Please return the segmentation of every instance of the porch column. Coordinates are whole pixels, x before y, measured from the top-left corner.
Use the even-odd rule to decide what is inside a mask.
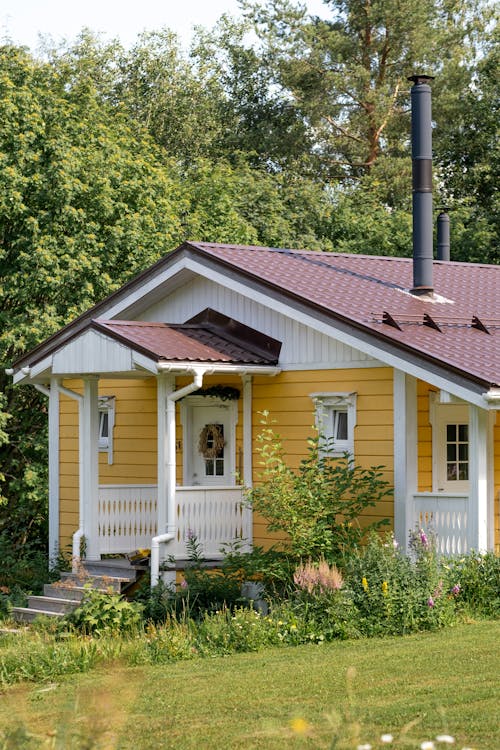
[[[253,446],[252,423],[252,375],[242,375],[243,393],[243,475],[242,479],[245,488],[251,488],[253,481]],[[245,530],[245,535],[249,545],[252,545],[253,539],[253,514],[252,509],[248,507],[243,507],[243,526]]]
[[[170,438],[167,410],[167,395],[173,391],[173,377],[166,374],[158,374],[157,379],[157,480],[158,485],[157,494],[157,535],[161,535],[167,532],[167,524],[172,524],[172,519],[167,519],[168,501],[168,484],[171,480],[169,476],[169,467],[171,446],[169,446]],[[175,423],[174,425],[173,445],[175,462]]]
[[[50,384],[48,415],[49,449],[49,526],[48,530],[49,542],[49,563],[51,567],[55,566],[59,550],[59,394],[57,378],[52,377]]]
[[[469,518],[469,544],[471,548],[479,552],[486,551],[488,547],[488,454],[489,447],[488,434],[489,419],[487,411],[471,404],[469,410],[469,449],[470,453],[469,458],[470,503]]]
[[[86,546],[86,558],[90,560],[100,559],[100,549],[98,533],[98,486],[99,482],[98,461],[98,438],[99,424],[98,401],[98,376],[88,376],[83,378],[84,388],[83,399],[81,403],[80,438],[80,506],[83,512],[83,529]]]
[[[417,401],[416,382],[415,378],[395,369],[393,379],[394,442],[394,529],[395,537],[402,549],[407,550],[410,528],[413,524],[412,509],[412,498],[417,489]]]

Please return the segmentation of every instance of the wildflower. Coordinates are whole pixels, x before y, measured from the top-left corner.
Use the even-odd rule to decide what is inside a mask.
[[[423,741],[420,746],[420,750],[435,750],[435,746],[434,742],[430,741]]]
[[[372,750],[372,745],[368,743],[366,743],[357,746],[357,750]]]
[[[183,588],[184,589],[188,587],[188,584],[186,580],[184,579],[183,579],[180,584],[181,588]]]
[[[427,601],[427,604],[429,608],[433,608],[435,606],[435,602],[432,596],[430,596]]]
[[[383,744],[389,744],[393,742],[393,735],[389,733],[387,733],[381,735],[380,740]]]
[[[454,596],[458,596],[461,590],[461,588],[460,584],[456,584],[452,587],[451,592],[451,594]]]
[[[388,592],[388,585],[387,581],[384,580],[381,585],[382,592],[384,596],[386,596]]]
[[[428,545],[428,539],[423,529],[421,529],[420,532],[420,540],[422,545],[426,548]]]
[[[295,717],[290,723],[291,730],[296,734],[300,735],[304,735],[309,732],[311,727],[309,723],[304,719],[300,717]]]
[[[443,582],[444,581],[440,580],[437,587],[436,588],[433,593],[433,598],[436,599],[440,597],[442,593],[443,586]]]
[[[364,578],[363,576],[362,581],[362,585],[365,592],[369,591],[368,590],[368,582],[365,576]]]
[[[440,743],[447,744],[454,744],[455,740],[454,737],[444,734],[436,736],[436,741]]]

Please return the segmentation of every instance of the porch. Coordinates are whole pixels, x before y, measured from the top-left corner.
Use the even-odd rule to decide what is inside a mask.
[[[221,548],[225,545],[237,542],[243,552],[251,549],[252,525],[251,511],[244,505],[242,488],[237,486],[177,486],[175,492],[175,537],[165,545],[165,555],[176,560],[186,560],[188,556],[187,540],[194,534],[206,559],[214,560],[222,558]],[[139,549],[150,549],[152,538],[158,536],[158,485],[100,485],[98,495],[98,555],[115,554],[126,554]]]

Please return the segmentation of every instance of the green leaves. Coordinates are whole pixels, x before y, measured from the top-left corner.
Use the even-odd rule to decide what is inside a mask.
[[[332,459],[326,455],[324,441],[319,435],[308,440],[308,454],[301,462],[297,471],[292,470],[286,463],[281,440],[267,424],[266,416],[263,429],[257,438],[260,463],[263,468],[260,483],[248,491],[248,499],[253,509],[267,518],[269,531],[282,531],[288,536],[284,547],[295,557],[301,559],[340,561],[357,547],[366,532],[388,521],[377,522],[361,527],[359,518],[365,510],[392,493],[389,484],[382,477],[381,466],[364,469],[355,465],[348,456]]]

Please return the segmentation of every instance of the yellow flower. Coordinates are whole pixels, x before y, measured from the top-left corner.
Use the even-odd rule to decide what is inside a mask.
[[[362,581],[362,585],[365,592],[368,591],[368,582],[365,576],[364,578],[363,576]]]
[[[387,581],[384,580],[381,586],[383,595],[387,595],[388,591],[388,585]]]
[[[291,730],[296,734],[300,735],[304,735],[309,732],[311,727],[309,723],[304,719],[300,717],[295,717],[290,723]]]

